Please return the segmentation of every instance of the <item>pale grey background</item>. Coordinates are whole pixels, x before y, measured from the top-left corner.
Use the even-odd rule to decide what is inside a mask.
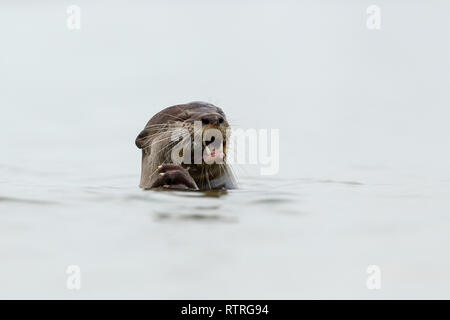
[[[449,72],[449,3],[445,1],[117,1],[2,1],[0,8],[0,148],[0,298],[450,298],[449,217]],[[281,129],[280,173],[272,177],[259,177],[257,166],[236,167],[241,188],[217,199],[191,194],[144,192],[138,189],[140,154],[133,141],[148,119],[163,107],[194,100],[206,100],[224,108],[232,123],[244,127]],[[82,290],[67,291],[65,268],[72,263],[82,267]],[[366,288],[366,268],[373,263],[382,268],[382,290],[371,291]],[[366,8],[373,3],[381,6],[381,30],[373,31],[366,29]],[[80,5],[82,22],[80,31],[69,31],[66,26],[68,4]]]

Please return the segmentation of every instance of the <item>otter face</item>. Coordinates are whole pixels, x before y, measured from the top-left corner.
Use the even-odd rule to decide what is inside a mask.
[[[229,124],[223,111],[219,108],[211,104],[197,103],[191,103],[184,111],[182,115],[183,121],[182,126],[188,130],[190,134],[191,149],[192,153],[191,156],[195,158],[195,149],[201,148],[201,153],[203,156],[199,164],[197,160],[194,164],[201,165],[219,163],[223,163],[226,157],[227,139]]]
[[[229,125],[226,119],[224,112],[219,108],[211,104],[201,103],[196,102],[185,105],[186,106],[179,115],[180,120],[185,122],[192,123],[196,121],[200,121],[205,126],[214,126],[218,127],[221,126],[228,127]]]
[[[156,142],[164,141],[164,146],[155,148],[159,150],[165,147],[164,157],[166,162],[170,162],[168,158],[176,143],[180,141],[172,140],[174,131],[182,129],[190,134],[184,134],[185,143],[191,143],[192,159],[198,159],[198,153],[194,154],[196,149],[200,147],[203,161],[190,161],[189,164],[203,165],[217,162],[224,161],[226,157],[226,146],[229,124],[223,110],[211,104],[202,102],[192,102],[187,104],[174,106],[166,108],[153,116],[144,129],[138,136],[136,140],[136,145],[146,153],[150,152],[151,145]],[[182,151],[179,156],[184,156]],[[199,145],[199,135],[201,145]]]
[[[193,102],[186,104],[173,106],[166,108],[153,116],[136,139],[136,146],[142,150],[142,160],[141,187],[146,188],[162,187],[173,188],[196,188],[202,190],[218,188],[235,188],[235,181],[230,168],[225,162],[226,158],[227,142],[229,131],[229,124],[223,111],[219,108],[211,104],[202,102]]]

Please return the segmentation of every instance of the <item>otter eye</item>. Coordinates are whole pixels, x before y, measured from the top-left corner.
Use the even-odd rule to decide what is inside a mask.
[[[209,120],[204,118],[202,119],[202,123],[205,125],[209,124]]]
[[[224,119],[222,118],[219,119],[219,124],[222,124],[224,121]]]

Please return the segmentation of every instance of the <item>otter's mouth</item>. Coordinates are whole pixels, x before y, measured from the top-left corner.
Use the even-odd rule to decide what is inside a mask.
[[[215,126],[203,126],[203,128],[196,129],[191,127],[189,131],[189,135],[184,137],[180,137],[179,140],[183,144],[181,149],[176,148],[178,153],[176,157],[181,160],[181,164],[202,166],[206,165],[221,164],[225,163],[227,147],[227,133],[226,128]]]
[[[204,142],[200,145],[192,141],[190,145],[191,161],[186,162],[182,161],[183,165],[187,163],[199,165],[214,164],[222,164],[225,162],[226,154],[226,139],[220,143],[220,141],[216,141],[215,137],[213,137],[209,140]],[[178,154],[180,158],[183,158],[185,155],[184,149],[180,149]],[[197,153],[202,158],[195,158]],[[202,160],[199,162],[197,161]]]
[[[226,140],[221,141],[217,140],[213,135],[208,141],[204,141],[203,144],[202,148],[203,160],[206,164],[221,163],[225,160]]]

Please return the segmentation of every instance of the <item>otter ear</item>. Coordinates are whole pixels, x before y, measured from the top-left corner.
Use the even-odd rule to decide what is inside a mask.
[[[135,141],[136,146],[140,149],[142,149],[147,141],[148,133],[149,135],[149,130],[145,129],[140,132]]]

